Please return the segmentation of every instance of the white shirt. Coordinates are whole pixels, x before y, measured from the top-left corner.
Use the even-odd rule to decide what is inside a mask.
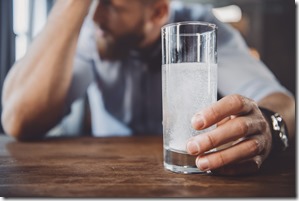
[[[122,136],[141,133],[158,134],[162,134],[162,106],[161,63],[161,47],[159,42],[147,60],[137,53],[133,51],[127,59],[115,62],[102,61],[97,51],[96,42],[94,35],[94,25],[90,17],[87,17],[81,30],[74,65],[73,80],[69,91],[67,109],[77,100],[81,100],[87,92],[90,105],[92,124],[92,134],[95,136],[108,136],[117,135]],[[171,14],[169,19],[169,23],[181,21],[202,21],[216,24],[218,28],[218,92],[223,96],[236,93],[258,101],[269,94],[275,92],[284,92],[289,93],[277,80],[274,76],[264,64],[250,55],[248,48],[238,32],[228,25],[220,22],[212,15],[211,7],[198,4],[185,5],[179,2],[171,1]],[[64,122],[73,122],[65,120]]]

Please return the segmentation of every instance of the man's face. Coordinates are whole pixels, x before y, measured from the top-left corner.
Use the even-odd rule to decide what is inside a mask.
[[[119,51],[137,47],[143,41],[145,37],[145,33],[146,14],[147,10],[140,0],[100,0],[96,9],[94,16],[94,22],[98,25],[97,36],[98,43],[102,43],[105,47],[105,51],[114,51]]]

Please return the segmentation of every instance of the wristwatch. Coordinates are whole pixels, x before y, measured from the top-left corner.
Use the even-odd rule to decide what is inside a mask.
[[[263,114],[267,119],[267,120],[269,123],[272,135],[272,148],[271,152],[272,154],[276,154],[281,152],[283,151],[289,146],[288,141],[288,131],[285,123],[281,115],[265,108],[259,107]]]

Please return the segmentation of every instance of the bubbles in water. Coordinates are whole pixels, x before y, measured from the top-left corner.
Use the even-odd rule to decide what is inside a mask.
[[[189,138],[192,137],[208,130],[197,131],[192,128],[191,123],[191,119],[194,114],[217,100],[217,65],[215,64],[208,66],[207,64],[199,63],[180,63],[174,64],[163,65],[163,112],[164,140],[165,146],[169,147],[176,150],[182,151],[186,151],[186,144]]]

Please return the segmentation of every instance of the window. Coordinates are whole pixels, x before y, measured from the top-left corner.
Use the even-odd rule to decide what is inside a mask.
[[[47,0],[13,0],[14,30],[16,37],[16,60],[17,60],[24,56],[33,37],[37,35],[44,25],[46,21],[47,17]]]

